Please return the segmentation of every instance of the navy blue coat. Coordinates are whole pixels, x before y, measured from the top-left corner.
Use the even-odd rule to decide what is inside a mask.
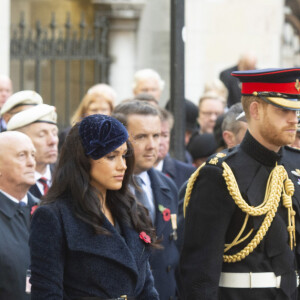
[[[138,299],[149,299],[157,300],[158,296],[153,284],[153,278],[149,266],[148,260],[150,253],[149,245],[140,239],[138,233],[130,227],[119,221],[122,236],[106,218],[103,225],[111,234],[109,235],[95,235],[93,228],[76,217],[73,213],[70,202],[60,199],[54,203],[39,207],[32,218],[30,241],[31,259],[31,266],[32,300],[75,299],[79,297],[89,297],[114,298],[124,295]]]
[[[154,250],[150,258],[150,264],[154,278],[155,286],[159,294],[160,300],[164,300],[175,299],[176,295],[176,288],[177,288],[175,276],[175,270],[178,264],[179,258],[179,253],[176,245],[174,239],[171,238],[173,231],[171,223],[171,220],[166,222],[163,217],[163,215],[158,206],[161,205],[166,208],[170,208],[171,214],[178,214],[178,194],[176,186],[172,180],[160,172],[152,168],[147,172],[150,178],[152,190],[155,202],[156,212],[155,227],[158,238],[162,240],[161,243],[164,248],[163,250]]]
[[[162,172],[172,179],[175,183],[178,189],[178,191],[181,187],[189,178],[196,169],[193,165],[182,162],[167,155],[164,160],[163,163],[163,167]]]
[[[36,205],[38,200],[29,193],[28,194],[28,206],[21,207],[16,203],[7,198],[3,193],[0,193],[0,300],[30,300],[30,295],[25,293],[26,272],[29,268],[30,264],[30,256],[28,243],[31,211],[32,206]]]

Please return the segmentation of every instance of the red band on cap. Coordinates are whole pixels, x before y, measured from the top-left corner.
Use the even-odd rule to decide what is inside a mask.
[[[297,90],[296,86],[296,82],[282,83],[278,83],[248,82],[243,82],[242,85],[242,94],[251,94],[254,92],[275,92],[279,93],[296,94],[300,94],[300,83]]]

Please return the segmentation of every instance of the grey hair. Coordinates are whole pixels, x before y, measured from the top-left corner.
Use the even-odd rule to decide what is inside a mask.
[[[234,133],[235,134],[237,134],[239,130],[241,125],[240,124],[241,121],[237,120],[237,117],[243,112],[243,108],[241,103],[237,103],[233,105],[232,105],[229,110],[225,113],[224,118],[222,124],[222,132],[226,131],[230,131]]]
[[[134,75],[134,79],[132,88],[135,90],[137,86],[139,81],[150,78],[156,79],[157,80],[161,91],[162,91],[165,85],[165,83],[161,78],[159,74],[159,73],[154,70],[149,68],[150,69],[142,69],[137,71]]]

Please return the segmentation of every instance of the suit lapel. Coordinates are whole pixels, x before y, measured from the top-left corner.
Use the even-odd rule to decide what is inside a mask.
[[[159,208],[159,204],[162,207],[171,209],[171,207],[170,190],[168,186],[162,181],[160,181],[158,176],[155,170],[153,168],[148,171],[148,172],[151,182],[151,186],[155,202],[156,214],[155,227],[157,232],[157,236],[160,237],[161,233],[164,231],[165,227],[170,221],[165,221],[163,217],[163,214]],[[171,213],[176,213],[177,215],[177,212],[172,212],[171,210]]]
[[[174,162],[171,157],[167,155],[164,160],[163,165],[162,173],[163,172],[164,173],[168,176],[173,179],[176,177],[176,167]]]
[[[40,191],[37,185],[35,183],[34,185],[30,187],[29,192],[36,197],[40,199],[42,197],[42,193]]]

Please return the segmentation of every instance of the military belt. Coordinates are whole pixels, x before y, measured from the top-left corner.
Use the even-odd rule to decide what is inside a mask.
[[[219,286],[227,288],[280,288],[281,276],[276,276],[274,272],[245,273],[236,273],[222,272],[220,277]]]

